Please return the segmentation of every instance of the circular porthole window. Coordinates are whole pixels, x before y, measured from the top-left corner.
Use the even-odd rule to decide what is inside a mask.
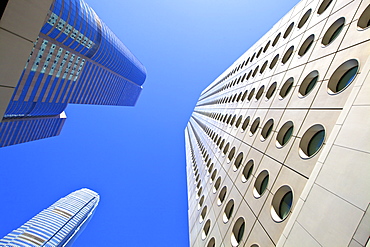
[[[277,63],[277,62],[279,58],[279,54],[275,55],[275,56],[272,61],[269,67],[271,69],[273,69]]]
[[[208,173],[211,173],[213,169],[214,164],[212,163],[209,168],[208,171]]]
[[[250,117],[248,116],[244,121],[242,125],[242,130],[245,131],[247,127],[248,126],[250,121]]]
[[[246,79],[247,79],[248,81],[251,76],[253,71],[251,69],[248,74]]]
[[[227,188],[225,185],[221,190],[218,197],[217,204],[219,206],[223,203],[226,197],[227,192]]]
[[[268,41],[265,46],[263,50],[264,54],[266,52],[269,47],[269,46],[271,42],[272,41]]]
[[[367,7],[361,15],[359,19],[357,24],[358,26],[359,27],[363,29],[368,28],[370,25],[370,5],[367,6]]]
[[[300,21],[299,20],[298,27],[299,29],[303,27],[307,21],[310,15],[311,15],[312,9],[309,9],[303,16]]]
[[[290,213],[293,201],[293,193],[290,187],[286,185],[284,185],[277,190],[272,200],[271,215],[272,217],[275,222],[281,222],[285,220],[289,214]]]
[[[314,34],[311,34],[303,43],[298,52],[298,55],[301,56],[305,55],[312,45],[314,40]]]
[[[205,224],[202,231],[202,240],[205,240],[209,233],[210,229],[211,223],[210,219],[208,219]]]
[[[323,13],[329,6],[331,4],[333,0],[323,0],[323,1],[320,6],[317,12],[319,15]]]
[[[210,183],[211,185],[214,180],[217,174],[217,169],[215,169],[212,174],[210,178]]]
[[[255,76],[257,73],[259,69],[259,66],[257,66],[254,71],[252,75],[252,77],[256,77]]]
[[[231,239],[231,243],[233,247],[239,246],[239,245],[241,242],[244,234],[245,228],[245,222],[244,218],[240,217],[235,223],[232,230]]]
[[[243,95],[241,100],[244,101],[248,94],[248,90],[246,90]]]
[[[240,125],[242,121],[242,117],[241,114],[236,122],[235,126],[237,129]]]
[[[241,179],[243,183],[247,182],[252,174],[254,165],[254,161],[252,159],[248,161],[243,170],[242,173]]]
[[[341,17],[332,24],[328,29],[324,35],[322,40],[322,44],[325,46],[329,45],[331,43],[338,37],[342,30],[344,26],[345,22],[345,18],[343,17]]]
[[[207,245],[207,247],[215,247],[216,245],[215,238],[213,238],[215,237],[211,238]]]
[[[219,176],[216,181],[213,188],[213,193],[216,193],[219,188],[221,184],[221,176]]]
[[[254,53],[251,58],[250,62],[252,62],[255,57],[256,53]]]
[[[267,66],[268,62],[269,61],[264,61],[266,62],[262,65],[260,72],[261,75],[265,70]]]
[[[358,62],[356,59],[352,59],[345,62],[338,67],[330,78],[328,84],[328,92],[331,94],[335,94],[339,93],[343,91],[351,84],[355,77],[357,73],[358,69]]]
[[[236,102],[239,102],[242,96],[242,92],[240,92],[236,100]]]
[[[235,154],[235,150],[236,150],[234,146],[230,151],[228,157],[228,162],[230,162],[233,158]]]
[[[226,205],[223,215],[223,222],[226,223],[229,221],[232,216],[232,215],[234,208],[234,201],[232,198]]]
[[[288,27],[285,32],[283,36],[284,39],[288,37],[291,32],[294,25],[294,22],[292,22]]]
[[[314,70],[308,74],[302,82],[298,90],[300,98],[305,96],[311,92],[315,86],[318,80],[318,71]]]
[[[201,208],[204,202],[204,196],[203,194],[199,201],[198,205],[197,209],[198,207],[198,210]]]
[[[262,129],[261,134],[261,141],[265,141],[271,133],[273,128],[274,123],[273,119],[269,119],[265,124]]]
[[[255,90],[255,88],[253,88],[250,92],[248,96],[248,101],[250,101],[253,97]]]
[[[252,136],[254,135],[258,128],[260,123],[260,119],[258,116],[253,122],[250,128],[249,135]]]
[[[255,198],[260,198],[266,190],[268,185],[269,179],[269,174],[267,170],[263,170],[257,177],[254,185],[253,194]]]
[[[299,146],[299,153],[302,158],[307,159],[305,158],[310,158],[315,155],[319,151],[323,144],[325,139],[325,130],[323,126],[319,124],[318,124],[311,126],[304,134],[301,139]]]
[[[292,89],[294,80],[293,77],[290,77],[284,84],[281,89],[279,95],[280,96],[279,99],[281,100],[285,98],[289,93],[291,90]]]
[[[286,144],[290,139],[292,135],[294,127],[293,123],[292,121],[288,121],[281,127],[277,135],[276,146],[279,148],[281,148],[286,145]]]
[[[276,45],[280,38],[281,34],[280,32],[279,35],[278,33],[274,40],[272,44],[273,47]]]
[[[264,85],[262,85],[259,89],[256,95],[256,97],[255,97],[257,101],[260,99],[263,93],[264,89]]]
[[[237,171],[241,165],[243,160],[243,152],[241,152],[241,154],[240,152],[234,162],[233,169],[235,171]]]
[[[266,93],[266,100],[269,100],[272,96],[276,90],[277,84],[277,82],[273,82],[275,83],[272,83]]]
[[[290,58],[294,50],[294,46],[291,46],[285,53],[282,59],[282,63],[285,64]]]
[[[227,143],[224,148],[223,150],[223,154],[226,155],[227,151],[228,152],[230,144],[228,143]]]
[[[236,115],[234,115],[230,123],[230,126],[234,126],[232,125],[234,124],[236,119]]]
[[[257,54],[256,58],[258,58],[262,52],[263,48],[261,47]]]
[[[207,206],[205,206],[201,212],[199,219],[199,223],[202,223],[203,222],[207,212]]]
[[[196,195],[196,199],[199,199],[202,192],[202,187],[200,187]]]
[[[224,138],[220,144],[219,149],[220,147],[220,151],[223,147],[225,142],[225,140]]]

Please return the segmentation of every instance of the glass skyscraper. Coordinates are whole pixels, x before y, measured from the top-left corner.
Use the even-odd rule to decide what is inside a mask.
[[[91,218],[99,202],[99,195],[95,192],[89,189],[84,188],[71,193],[65,197],[62,198],[46,209],[42,211],[23,225],[10,233],[0,240],[0,246],[19,246],[23,247],[32,246],[45,246],[49,247],[56,246],[71,246],[73,242],[81,231],[82,231]]]
[[[59,134],[66,118],[63,112],[68,103],[105,105],[134,106],[142,89],[146,76],[146,71],[144,67],[138,60],[99,18],[94,11],[82,0],[54,0],[51,5],[50,9],[45,15],[44,23],[25,64],[23,71],[11,97],[0,124],[0,147],[39,139],[54,136]],[[4,12],[3,18],[7,17],[8,4]]]

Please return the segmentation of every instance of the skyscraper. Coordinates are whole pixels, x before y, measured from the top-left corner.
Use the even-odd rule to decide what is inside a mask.
[[[83,0],[64,0],[22,1],[8,0],[1,6],[0,35],[0,72],[2,76],[0,80],[0,116],[2,120],[0,124],[0,147],[39,139],[54,136],[59,134],[66,118],[64,111],[68,103],[81,104],[132,106],[136,103],[146,77],[146,71],[144,67]]]
[[[269,31],[202,92],[185,131],[189,214],[189,229],[191,246],[254,246],[369,246],[370,225],[369,221],[370,185],[370,129],[370,99],[369,95],[370,83],[370,8],[368,0],[351,1],[331,0],[302,0]]]
[[[84,228],[91,218],[99,202],[99,195],[91,190],[84,188],[71,193],[65,197],[62,198],[46,209],[45,209],[23,225],[0,240],[0,246],[54,246],[71,246],[74,241]]]

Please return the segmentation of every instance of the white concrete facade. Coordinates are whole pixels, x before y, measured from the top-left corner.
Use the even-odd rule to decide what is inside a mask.
[[[369,246],[370,222],[369,204],[370,200],[370,129],[370,57],[370,0],[302,0],[253,46],[202,92],[185,132],[187,163],[189,215],[190,246]]]

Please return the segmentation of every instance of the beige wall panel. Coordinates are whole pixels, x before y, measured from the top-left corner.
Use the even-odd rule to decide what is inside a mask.
[[[370,152],[370,143],[367,138],[360,138],[366,136],[370,136],[370,131],[368,127],[370,124],[370,118],[365,116],[370,116],[370,106],[353,106],[340,132],[336,141],[337,145],[343,146],[365,152]]]
[[[305,247],[321,247],[321,245],[298,223],[295,223],[292,230],[291,234],[287,239],[287,240],[283,246],[286,247],[298,247],[296,246]]]
[[[309,233],[313,237],[323,246],[344,246],[349,244],[357,226],[362,218],[363,212],[356,207],[352,205],[317,185],[314,185],[306,202],[306,203],[298,217],[298,221]]]
[[[249,247],[253,245],[253,244],[257,244],[262,247],[271,247],[275,246],[261,225],[257,220],[256,222],[252,230],[252,231],[248,237],[244,246],[247,247]]]
[[[0,86],[16,87],[21,75],[27,60],[34,44],[2,29],[0,29],[0,57],[5,59],[0,59],[0,72],[1,76],[0,81]]]
[[[0,27],[10,31],[30,41],[31,43],[35,41],[46,18],[46,14],[47,14],[53,1],[51,0],[10,0],[7,5],[1,20]]]
[[[0,85],[0,119],[2,119],[2,117],[4,114],[7,108],[11,98],[14,92],[14,88],[2,87]]]
[[[369,194],[370,183],[369,176],[365,176],[370,173],[370,168],[369,164],[370,158],[370,154],[337,146],[333,146],[325,163],[316,181],[317,184],[325,188],[333,193],[350,202],[365,211],[370,201],[370,192]],[[346,181],[351,181],[351,183],[347,183]],[[344,153],[347,155],[342,155]]]

